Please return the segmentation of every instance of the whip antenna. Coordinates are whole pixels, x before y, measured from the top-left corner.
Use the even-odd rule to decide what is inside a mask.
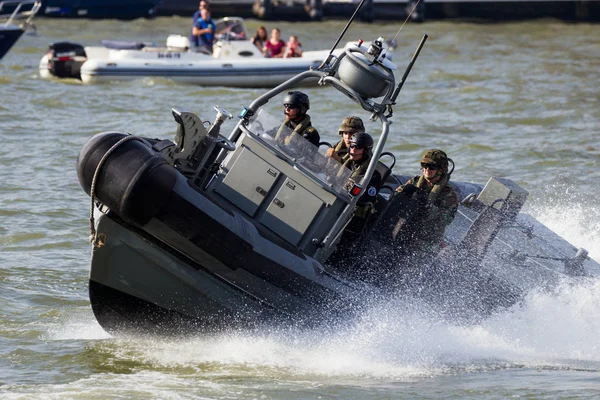
[[[317,69],[321,69],[324,65],[328,64],[331,60],[333,55],[333,52],[343,37],[356,16],[366,0],[361,0],[361,1],[350,18],[337,40],[333,46],[327,58],[323,62]]]
[[[414,5],[401,26],[393,39],[394,42],[398,36],[400,32],[411,16],[420,2],[422,0],[418,0]]]
[[[414,64],[420,52],[428,37],[426,33],[422,38],[406,69],[402,78],[395,91],[390,99],[393,104],[395,104],[395,101],[404,83]]]

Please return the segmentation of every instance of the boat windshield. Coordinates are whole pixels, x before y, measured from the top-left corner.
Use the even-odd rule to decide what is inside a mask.
[[[261,108],[250,118],[248,128],[250,132],[259,137],[276,152],[280,152],[286,155],[294,161],[295,165],[301,166],[311,176],[322,184],[330,187],[334,190],[341,193],[346,193],[344,187],[348,180],[351,174],[351,170],[332,158],[319,152],[319,148],[308,141],[302,135],[294,133],[290,128],[282,124],[282,119],[274,116]]]
[[[218,40],[247,40],[247,36],[244,24],[242,19],[234,18],[224,18],[217,21],[216,22],[215,38]]]

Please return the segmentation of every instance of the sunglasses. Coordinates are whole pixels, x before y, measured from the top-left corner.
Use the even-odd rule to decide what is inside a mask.
[[[348,147],[351,149],[355,149],[359,150],[365,148],[363,147],[359,147],[359,146],[355,144],[352,144]]]
[[[439,168],[439,167],[433,164],[421,163],[421,167],[424,169],[434,170],[438,170]]]
[[[297,109],[297,106],[296,106],[292,104],[284,104],[284,108],[287,109]]]

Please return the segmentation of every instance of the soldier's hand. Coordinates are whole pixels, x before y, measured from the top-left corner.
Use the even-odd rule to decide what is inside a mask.
[[[341,161],[341,159],[335,152],[334,148],[328,148],[326,152],[326,155],[334,159],[339,162]]]
[[[411,184],[407,184],[401,188],[400,192],[404,194],[408,197],[411,198],[413,195],[418,189],[415,185]]]

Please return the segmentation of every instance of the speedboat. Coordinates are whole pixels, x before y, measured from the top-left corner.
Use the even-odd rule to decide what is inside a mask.
[[[486,184],[452,183],[461,201],[458,214],[446,230],[443,249],[419,261],[402,253],[402,237],[409,237],[419,206],[413,199],[394,190],[408,178],[394,173],[395,155],[385,150],[396,99],[425,42],[424,35],[398,84],[393,76],[397,66],[385,57],[382,37],[372,41],[368,47],[359,40],[336,57],[332,50],[317,68],[303,72],[263,94],[240,110],[238,123],[228,136],[221,134],[221,124],[233,115],[218,106],[213,123],[179,107],[171,110],[178,131],[173,138],[144,137],[110,131],[91,136],[77,157],[78,182],[90,197],[90,239],[93,245],[89,283],[90,303],[98,323],[111,334],[199,334],[231,329],[260,329],[264,327],[330,327],[343,323],[381,301],[400,296],[417,297],[431,304],[442,316],[470,322],[517,303],[531,288],[550,285],[561,279],[577,280],[600,275],[600,265],[588,257],[587,251],[572,245],[521,210],[529,194],[514,181],[492,176]],[[325,154],[328,143],[314,144],[283,127],[281,119],[269,114],[268,102],[282,102],[282,96],[307,80],[316,80],[323,90],[338,91],[363,110],[363,118],[381,123],[366,173],[358,182],[351,181],[349,169]],[[375,213],[368,216],[359,235],[348,236],[358,202],[376,170],[385,183],[376,194]]]
[[[0,61],[21,36],[28,28],[33,26],[31,22],[41,6],[41,1],[25,0],[9,0],[5,1],[0,1],[0,21],[5,21],[0,24]],[[21,18],[26,18],[25,21],[18,25],[15,24],[15,21]]]
[[[73,78],[80,79],[85,83],[94,83],[137,79],[147,77],[159,77],[166,78],[182,83],[206,86],[255,87],[273,87],[301,72],[318,67],[329,51],[305,51],[301,57],[289,58],[266,58],[262,53],[248,38],[242,17],[227,17],[216,21],[216,40],[212,54],[203,53],[192,47],[188,38],[180,35],[171,35],[167,38],[166,46],[157,46],[151,43],[103,41],[103,47],[87,47],[67,42],[59,42],[50,45],[49,50],[42,58],[39,65],[40,75],[45,78]],[[304,82],[315,84],[315,79]]]

